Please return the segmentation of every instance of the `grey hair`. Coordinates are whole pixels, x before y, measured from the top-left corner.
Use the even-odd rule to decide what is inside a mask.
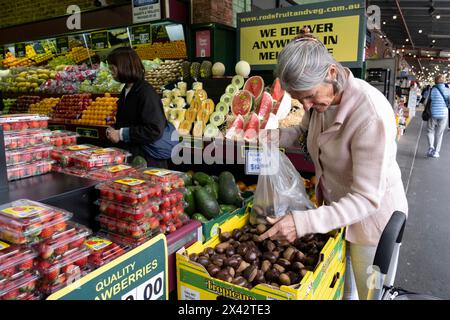
[[[324,45],[320,41],[316,40],[294,41],[289,43],[280,53],[278,57],[278,62],[276,72],[280,80],[281,87],[288,92],[309,90],[316,86],[325,83],[332,83],[336,95],[341,93],[347,80],[347,75],[343,66],[333,58]],[[334,64],[337,69],[337,77],[336,81],[331,81],[327,78],[329,67]]]

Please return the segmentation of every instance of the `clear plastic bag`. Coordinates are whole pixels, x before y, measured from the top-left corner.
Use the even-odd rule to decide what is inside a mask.
[[[268,146],[263,146],[261,162],[261,169],[257,185],[254,196],[253,206],[250,216],[250,223],[254,225],[257,224],[268,224],[266,217],[277,218],[281,217],[290,212],[296,210],[307,210],[315,208],[306,192],[302,178],[291,162],[288,157],[277,148]]]

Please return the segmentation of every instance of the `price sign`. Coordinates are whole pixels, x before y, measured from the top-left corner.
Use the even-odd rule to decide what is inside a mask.
[[[37,54],[41,54],[45,53],[45,49],[44,48],[40,42],[36,42],[34,43],[33,44],[33,48]]]
[[[25,57],[26,54],[25,43],[16,43],[15,46],[15,57],[17,58],[21,57]]]
[[[132,43],[133,45],[149,43],[151,42],[151,26],[149,23],[148,25],[136,26],[132,27],[131,30],[131,35]]]
[[[166,238],[162,233],[150,240],[90,273],[64,288],[48,297],[49,300],[168,300],[168,255]]]
[[[66,130],[66,126],[64,125],[50,125],[49,123],[48,128],[48,129],[53,131],[56,130]]]
[[[91,33],[90,35],[91,39],[91,47],[96,50],[99,50],[104,49],[109,47],[109,35],[108,31],[102,31],[100,32]]]
[[[98,139],[99,137],[99,133],[98,129],[88,128],[84,128],[78,127],[77,126],[76,131],[81,137],[94,138]]]
[[[60,38],[56,38],[56,43],[57,51],[60,53],[64,53],[68,52],[69,48],[69,44],[68,37],[58,37]]]
[[[246,150],[245,152],[246,158],[245,156],[246,161],[245,170],[247,175],[259,175],[261,170],[262,151],[257,149],[254,149],[250,150]]]

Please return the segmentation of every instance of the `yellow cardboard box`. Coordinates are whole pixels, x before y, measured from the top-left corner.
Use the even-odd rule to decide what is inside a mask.
[[[199,253],[208,247],[214,247],[221,242],[219,241],[218,234],[205,243],[197,242],[187,249],[183,248],[176,253],[177,285],[178,295],[178,300],[208,300],[225,299],[248,300],[310,300],[314,296],[314,292],[321,290],[321,286],[325,285],[323,278],[328,269],[333,267],[332,263],[334,256],[346,256],[341,254],[345,248],[345,242],[343,239],[343,228],[334,237],[330,237],[321,252],[320,262],[314,271],[309,271],[303,278],[299,285],[287,286],[282,286],[278,288],[263,284],[255,286],[251,290],[211,277],[203,266],[189,260],[188,255],[192,253]],[[246,215],[236,216],[228,220],[220,227],[223,232],[230,232],[234,229],[243,227],[248,221],[249,216],[248,213]]]

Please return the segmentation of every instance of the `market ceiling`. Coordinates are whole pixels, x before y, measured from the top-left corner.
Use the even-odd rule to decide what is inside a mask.
[[[404,55],[409,64],[417,70],[427,71],[435,70],[437,65],[444,72],[449,69],[450,59],[450,1],[408,0],[370,0],[367,5],[376,5],[380,7],[381,13],[381,32],[393,43],[396,50],[399,54]]]

